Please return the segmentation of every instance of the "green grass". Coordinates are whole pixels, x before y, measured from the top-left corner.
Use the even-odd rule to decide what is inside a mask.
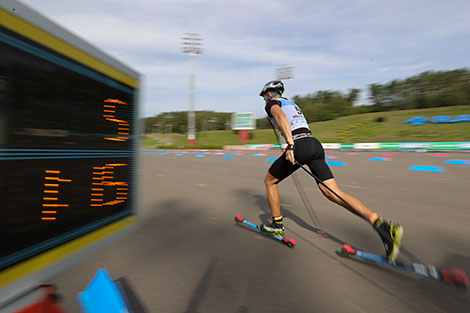
[[[408,142],[421,141],[425,142],[454,141],[470,141],[470,122],[438,124],[426,123],[420,127],[401,123],[407,119],[417,116],[431,117],[441,115],[448,115],[452,116],[466,114],[470,114],[470,106],[454,106],[414,110],[407,110],[361,114],[342,117],[334,120],[314,123],[310,124],[311,133],[323,143],[334,142]],[[225,145],[242,145],[236,134],[230,130],[223,131],[198,131],[197,148],[221,148]],[[171,134],[173,145],[167,146],[160,145],[148,136],[144,137],[142,143],[143,147],[189,148],[186,144],[186,134]],[[272,130],[253,130],[249,144],[256,144],[277,143]],[[380,122],[374,121],[379,117],[383,117],[386,121]]]

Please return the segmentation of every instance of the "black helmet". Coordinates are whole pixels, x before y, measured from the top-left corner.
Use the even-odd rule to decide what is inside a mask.
[[[275,91],[282,95],[285,89],[284,88],[284,84],[279,80],[274,80],[276,81],[271,81],[265,84],[262,90],[259,95],[263,97],[266,92],[269,91]]]

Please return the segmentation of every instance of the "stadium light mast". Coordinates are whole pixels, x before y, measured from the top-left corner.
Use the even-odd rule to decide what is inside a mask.
[[[188,78],[189,82],[188,89],[188,103],[189,107],[188,116],[188,135],[187,142],[190,147],[196,145],[195,113],[194,111],[195,103],[195,56],[198,54],[202,54],[202,39],[199,34],[195,33],[185,33],[185,37],[182,38],[182,52],[188,54],[189,64],[189,71]]]

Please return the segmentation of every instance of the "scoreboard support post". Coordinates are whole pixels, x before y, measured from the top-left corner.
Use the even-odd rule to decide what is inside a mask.
[[[232,130],[237,130],[238,138],[241,142],[246,144],[249,143],[250,137],[250,130],[256,129],[256,122],[255,118],[254,113],[249,112],[245,113],[236,113],[232,114]]]

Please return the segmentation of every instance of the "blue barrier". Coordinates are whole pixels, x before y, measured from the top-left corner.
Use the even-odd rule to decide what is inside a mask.
[[[464,114],[466,115],[450,116],[436,116],[429,118],[419,116],[411,118],[403,122],[401,122],[405,124],[408,123],[414,126],[418,126],[422,125],[427,122],[436,123],[451,123],[466,122],[470,122],[470,114]]]
[[[428,121],[428,119],[424,117],[418,116],[419,117],[414,117],[403,122],[401,123],[409,123],[414,126],[418,126],[422,125]]]

